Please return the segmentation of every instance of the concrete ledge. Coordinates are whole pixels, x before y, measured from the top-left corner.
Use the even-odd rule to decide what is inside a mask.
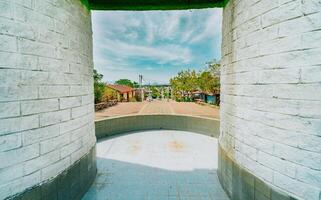
[[[239,165],[227,155],[223,148],[219,145],[218,151],[219,155],[218,156],[219,160],[218,165],[218,175],[221,185],[228,195],[232,200],[296,200],[296,198],[292,197],[276,188],[271,186],[260,179],[256,177],[247,170],[243,168]]]
[[[219,120],[215,119],[200,117],[181,115],[166,115],[158,114],[156,115],[134,115],[117,117],[109,118],[98,120],[95,123],[96,136],[98,139],[101,138],[124,133],[133,131],[152,130],[164,129],[171,130],[178,130],[195,132],[217,138],[219,135]]]
[[[96,176],[97,171],[96,164],[96,146],[94,146],[89,153],[84,156],[78,161],[54,178],[28,189],[20,194],[14,196],[6,199],[23,200],[76,200],[80,200],[87,191],[93,182]]]

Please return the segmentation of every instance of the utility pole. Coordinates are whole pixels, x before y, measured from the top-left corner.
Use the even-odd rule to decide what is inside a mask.
[[[141,100],[143,103],[144,99],[144,93],[142,85],[142,81],[143,77],[142,75],[139,75],[139,81],[141,92]]]

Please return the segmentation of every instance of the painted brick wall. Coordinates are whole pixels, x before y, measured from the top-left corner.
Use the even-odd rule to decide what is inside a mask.
[[[92,35],[90,14],[81,4],[79,0],[0,0],[0,200],[22,191],[32,186],[54,177],[87,153],[95,143],[92,74],[93,67],[92,58]]]
[[[231,0],[224,10],[223,28],[221,86],[222,95],[221,100],[221,129],[220,144],[232,159],[255,175],[271,185],[300,199],[313,200],[321,200],[321,180],[321,0]]]

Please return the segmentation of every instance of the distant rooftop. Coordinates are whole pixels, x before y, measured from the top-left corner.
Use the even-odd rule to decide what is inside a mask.
[[[134,89],[131,87],[123,85],[107,85],[107,87],[111,88],[115,90],[116,90],[121,93],[125,93],[133,91]]]

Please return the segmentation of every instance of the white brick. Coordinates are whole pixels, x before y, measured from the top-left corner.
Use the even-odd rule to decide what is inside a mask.
[[[70,159],[71,157],[71,163],[75,163],[77,161],[82,157],[88,153],[87,149],[83,148],[81,148],[71,154]]]
[[[23,22],[27,22],[27,23],[37,27],[37,29],[41,30],[44,28],[48,29],[49,30],[54,30],[54,25],[53,18],[50,17],[37,12],[32,12],[31,13],[30,8],[26,8],[25,6],[16,5],[15,8],[15,20],[18,21]]]
[[[64,97],[69,96],[69,86],[41,86],[39,89],[39,97],[42,98],[47,98]]]
[[[302,0],[302,9],[304,14],[308,14],[317,12],[321,12],[321,4],[320,0]]]
[[[18,102],[3,102],[5,103],[0,103],[0,118],[12,117],[19,116],[20,114],[20,103]]]
[[[277,1],[261,0],[256,1],[246,0],[230,0],[229,4],[224,9],[222,42],[221,77],[221,104],[220,111],[221,121],[219,142],[228,155],[256,176],[264,180],[282,191],[300,199],[318,200],[320,196],[320,176],[321,156],[320,152],[321,116],[320,112],[321,86],[319,69],[321,64],[320,34],[321,24],[321,5],[319,0],[281,0]]]
[[[53,151],[59,149],[70,142],[70,136],[69,134],[65,134],[54,138],[52,138],[49,140],[44,141],[40,143],[41,154],[45,154],[51,151]]]
[[[33,8],[33,0],[15,0],[15,3],[26,7],[29,8]]]
[[[0,162],[0,169],[3,168],[10,166],[15,165],[22,162],[35,158],[39,156],[39,144],[33,144],[35,145],[31,145],[17,149],[0,153],[0,160],[4,162]]]
[[[20,72],[19,70],[5,69],[0,69],[0,86],[16,86],[20,84]]]
[[[301,134],[297,137],[298,143],[298,147],[301,149],[312,151],[317,152],[315,153],[320,153],[321,151],[321,137],[316,135],[302,134]]]
[[[83,126],[88,123],[88,117],[86,116],[85,116],[75,119],[70,120],[66,122],[60,124],[60,131],[61,133],[65,133],[70,131],[75,130]]]
[[[55,176],[63,171],[68,167],[69,167],[70,163],[70,157],[67,157],[63,159],[53,164],[52,164],[45,168],[41,170],[41,180],[44,181],[49,179]]]
[[[80,137],[79,139],[74,141],[75,142],[72,142],[61,148],[60,152],[61,156],[61,157],[65,157],[70,155],[74,152],[81,148],[82,146],[82,141]]]
[[[279,144],[275,144],[274,155],[283,159],[291,161],[304,166],[319,170],[321,170],[321,154],[316,153],[303,150],[297,148],[291,147],[284,145]]]
[[[71,115],[72,113],[72,118],[77,118],[85,115],[89,112],[87,112],[88,110],[87,106],[82,106],[80,107],[72,108]]]
[[[16,52],[17,50],[17,44],[16,37],[8,36],[4,35],[0,35],[0,51],[12,52]]]
[[[14,9],[14,7],[11,1],[7,0],[3,0],[1,1],[0,2],[0,15],[1,17],[5,17],[11,19],[13,19]]]
[[[27,175],[44,168],[56,162],[60,159],[60,150],[58,149],[55,151],[53,151],[47,154],[42,155],[34,159],[28,161],[23,164],[23,171],[24,175]]]
[[[320,46],[319,42],[316,42],[321,40],[321,31],[313,31],[311,32],[307,32],[309,33],[302,34],[302,48],[320,48]]]
[[[31,55],[41,56],[45,57],[54,58],[56,54],[55,52],[55,48],[53,46],[37,42],[21,38],[21,39],[18,40],[19,51],[24,54]]]
[[[320,100],[321,98],[321,85],[319,84],[301,84],[299,85],[274,85],[273,88],[273,96],[276,98],[295,99],[310,100]]]
[[[258,154],[258,162],[278,172],[290,177],[295,178],[296,172],[296,165],[288,161],[282,160],[282,159],[266,153],[259,151]]]
[[[88,86],[71,86],[70,89],[70,95],[72,96],[81,95],[85,95],[89,93],[89,91],[90,91]]]
[[[21,131],[35,128],[39,127],[39,116],[37,115],[32,115],[30,116],[20,117],[16,118],[0,119],[0,135],[9,133]]]
[[[300,197],[304,199],[315,200],[319,200],[319,195],[320,189],[316,187],[314,187],[308,184],[303,183],[299,181],[288,177],[278,173],[274,173],[273,179],[273,183],[277,186],[281,188],[283,188],[287,191],[295,194],[295,195]]]
[[[22,115],[26,115],[45,112],[54,111],[59,109],[59,106],[58,99],[49,99],[45,100],[41,100],[25,101],[21,102],[21,111]]]
[[[23,176],[23,165],[21,164],[17,165],[16,165],[1,169],[0,172],[0,185],[6,184],[7,183],[12,180],[14,180]]]
[[[36,31],[36,30],[32,28],[33,27],[27,24],[13,21],[8,19],[2,18],[0,18],[0,33],[7,35],[14,36],[18,36],[22,38],[33,40],[35,39]]]
[[[271,40],[260,44],[260,55],[266,55],[278,53],[282,52],[286,52],[291,51],[298,50],[302,49],[302,45],[301,38],[300,36],[293,36],[289,37],[286,37],[278,39]]]
[[[3,101],[10,101],[23,100],[34,99],[38,98],[38,88],[36,87],[25,86],[21,86],[15,87],[17,86],[1,87],[0,85],[0,102]]]
[[[41,85],[50,83],[48,79],[49,78],[49,74],[48,72],[36,71],[23,71],[25,72],[21,73],[21,84],[26,85]]]
[[[71,137],[71,141],[75,141],[82,137],[88,133],[92,131],[89,130],[89,126],[87,125],[84,126],[78,129],[74,130],[70,132]],[[92,130],[94,130],[93,128]]]
[[[24,191],[26,189],[24,188],[29,188],[40,183],[40,171],[34,173],[12,181],[0,186],[0,197],[1,199],[5,199],[6,197],[11,196],[14,194],[16,194]]]
[[[69,120],[71,116],[70,111],[68,108],[67,110],[63,110],[51,112],[44,113],[40,114],[40,126],[46,126],[62,122]]]
[[[319,12],[317,13],[301,17],[297,19],[293,20],[289,20],[282,23],[280,23],[279,32],[279,36],[283,37],[284,36],[293,35],[297,34],[311,31],[318,30],[321,28],[321,21],[319,20],[321,17],[321,12]]]
[[[306,167],[298,166],[297,167],[296,171],[297,177],[297,179],[311,185],[313,185],[317,187],[321,188],[321,171],[319,170],[314,170]]]
[[[60,109],[62,109],[76,107],[80,106],[82,101],[82,97],[69,97],[65,98],[61,98],[59,99],[59,103]]]
[[[321,109],[321,101],[300,101],[300,108],[299,115],[304,117],[313,118],[321,119],[321,113],[319,112]]]
[[[18,148],[22,146],[22,134],[20,133],[13,133],[15,134],[4,135],[0,135],[0,152]]]
[[[276,69],[274,70],[263,70],[259,72],[258,77],[258,82],[261,83],[299,83],[300,81],[300,69]]]
[[[32,130],[25,131],[21,134],[23,134],[23,144],[26,145],[37,143],[41,142],[39,141],[49,140],[54,137],[58,136],[60,134],[59,127],[60,126],[58,123],[57,125],[53,125],[45,127]]]
[[[316,66],[314,67],[305,67],[301,69],[301,81],[304,83],[321,83],[321,66]],[[321,42],[321,37],[320,40]]]
[[[277,9],[274,9],[267,13],[263,15],[262,16],[262,26],[264,27],[272,25],[280,22],[298,17],[303,15],[301,11],[301,0],[294,0],[294,1],[281,6]]]
[[[39,61],[38,63],[39,69],[44,70],[42,71],[59,72],[68,72],[69,70],[68,63],[63,62],[62,60],[58,60],[53,58],[49,58],[39,57]]]
[[[37,66],[38,58],[34,56],[26,55],[21,55],[16,53],[0,52],[0,60],[6,60],[6,62],[1,62],[0,65],[1,68],[11,68],[22,69],[33,70],[37,70]]]
[[[94,102],[94,95],[92,94],[90,95],[82,96],[82,105],[84,105]]]

